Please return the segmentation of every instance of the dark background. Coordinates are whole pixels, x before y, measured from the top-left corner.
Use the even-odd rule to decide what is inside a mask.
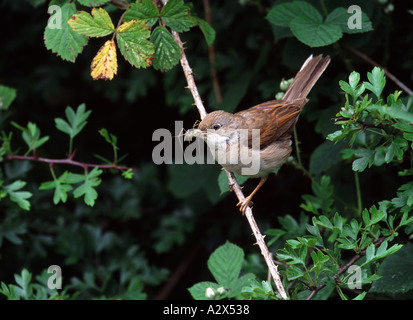
[[[63,117],[66,106],[76,107],[83,102],[92,113],[84,130],[75,140],[76,160],[86,162],[99,162],[95,154],[111,158],[111,148],[97,132],[103,127],[118,137],[120,154],[129,154],[122,163],[139,169],[132,181],[126,181],[116,173],[105,173],[98,189],[99,197],[93,208],[88,207],[79,199],[70,198],[66,204],[52,205],[52,193],[36,190],[41,183],[51,179],[48,165],[36,163],[6,162],[2,164],[4,173],[17,172],[13,177],[29,181],[28,189],[33,193],[31,212],[24,212],[5,202],[0,203],[0,221],[3,229],[21,230],[15,243],[4,237],[0,247],[0,281],[13,283],[13,274],[26,267],[36,275],[52,264],[62,265],[64,284],[82,292],[80,298],[113,297],[124,291],[132,277],[139,276],[149,299],[162,298],[190,299],[187,288],[200,281],[214,281],[206,267],[209,254],[227,240],[242,247],[248,256],[249,267],[266,278],[265,269],[247,222],[235,206],[236,196],[228,193],[220,197],[216,180],[220,170],[218,166],[199,166],[181,169],[174,165],[155,165],[152,161],[152,150],[158,142],[152,140],[152,133],[159,128],[166,128],[173,132],[175,121],[183,119],[185,128],[190,129],[199,116],[186,85],[184,75],[179,64],[170,72],[133,69],[118,52],[119,68],[117,76],[111,81],[93,81],[90,75],[90,62],[106,38],[92,39],[74,63],[64,61],[46,49],[42,38],[48,17],[46,4],[34,7],[25,1],[2,0],[0,4],[2,39],[0,47],[0,83],[17,89],[17,98],[9,109],[8,118],[2,116],[1,129],[14,132],[13,149],[24,153],[24,145],[17,130],[7,122],[14,121],[24,126],[30,121],[35,122],[50,139],[39,151],[40,155],[52,158],[67,157],[68,138],[54,127],[54,118]],[[236,101],[237,111],[274,98],[281,79],[293,77],[309,54],[330,54],[332,62],[309,96],[310,100],[298,122],[297,129],[303,165],[308,168],[312,152],[324,141],[326,134],[335,130],[332,119],[345,101],[338,84],[339,79],[347,80],[350,65],[361,74],[363,79],[372,66],[352,53],[348,48],[355,48],[386,68],[408,86],[413,81],[412,16],[408,12],[410,1],[399,1],[394,4],[394,12],[384,13],[386,6],[374,1],[325,1],[328,9],[358,3],[373,22],[374,31],[364,34],[344,35],[337,45],[311,49],[294,38],[277,39],[265,16],[276,1],[252,1],[243,6],[236,0],[222,1],[210,0],[212,24],[216,32],[215,48],[217,72],[224,101]],[[284,165],[277,175],[272,175],[254,199],[254,214],[262,231],[279,226],[278,217],[288,215],[300,218],[302,195],[311,193],[311,180],[291,165]],[[207,46],[200,29],[194,28],[181,36],[203,100],[209,111],[227,107],[216,102],[212,86]],[[395,184],[389,179],[394,173],[387,167],[372,170],[360,175],[364,207],[395,195]],[[351,163],[342,162],[329,172],[343,201],[338,205],[343,212],[350,212],[356,201]],[[193,1],[194,12],[204,18],[204,8],[202,1]],[[243,189],[246,194],[256,186],[257,180],[249,180]],[[388,79],[387,94],[399,88]],[[242,87],[242,80],[251,75],[246,87]],[[93,286],[86,279],[88,274],[93,274]],[[61,167],[60,172],[78,169]],[[318,0],[310,2],[320,10]]]

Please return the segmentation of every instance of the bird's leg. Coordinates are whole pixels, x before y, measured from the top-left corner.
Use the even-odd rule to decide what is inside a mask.
[[[262,177],[256,188],[251,192],[251,194],[244,199],[240,201],[237,205],[238,206],[240,206],[240,210],[244,216],[247,207],[253,204],[251,200],[252,198],[255,194],[267,180],[267,175],[266,177]]]

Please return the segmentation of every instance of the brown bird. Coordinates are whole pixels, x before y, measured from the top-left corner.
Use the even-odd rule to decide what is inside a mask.
[[[254,178],[262,178],[251,194],[237,204],[243,214],[248,206],[252,203],[251,199],[266,181],[268,174],[283,164],[292,152],[291,134],[301,111],[308,101],[307,96],[310,91],[330,62],[329,56],[323,58],[320,54],[317,58],[311,55],[304,63],[281,100],[272,100],[233,114],[223,111],[215,111],[210,113],[199,123],[198,128],[188,130],[186,137],[199,137],[205,140],[215,160],[230,172]]]

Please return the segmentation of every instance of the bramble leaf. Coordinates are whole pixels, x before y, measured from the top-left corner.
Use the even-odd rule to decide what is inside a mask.
[[[154,56],[153,67],[158,70],[169,70],[179,62],[181,56],[180,53],[180,49],[178,45],[171,34],[164,26],[159,26],[154,29],[152,33],[151,40],[155,46],[155,51]]]
[[[104,9],[100,8],[93,8],[90,14],[84,11],[80,11],[79,13],[72,16],[67,22],[75,32],[88,37],[102,37],[113,33],[115,29],[111,19],[108,13]]]
[[[64,60],[74,62],[78,54],[82,52],[83,48],[88,43],[88,38],[72,30],[72,29],[67,22],[76,12],[76,7],[74,3],[66,3],[61,6],[60,5],[61,13],[60,25],[48,24],[45,29],[44,38],[46,48],[59,56]]]
[[[114,40],[108,40],[99,50],[92,62],[91,67],[91,75],[94,80],[103,79],[108,80],[112,80],[117,73],[117,69],[118,65],[117,66],[116,46]]]
[[[122,24],[118,29],[116,37],[119,48],[124,58],[136,68],[145,68],[151,65],[152,63],[154,51],[154,44],[147,40],[150,36],[150,27],[145,22],[137,20],[133,20]]]
[[[127,11],[124,17],[124,22],[128,22],[132,20],[142,20],[148,25],[152,27],[158,20],[159,16],[159,12],[156,6],[152,0],[143,0],[140,2],[132,3],[130,8]]]
[[[190,11],[189,7],[185,5],[183,0],[171,0],[161,9],[160,17],[165,24],[173,30],[177,32],[181,32],[188,31],[192,27],[196,25],[195,19],[190,16]]]

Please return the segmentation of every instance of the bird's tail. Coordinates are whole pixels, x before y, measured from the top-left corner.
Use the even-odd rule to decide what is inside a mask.
[[[284,96],[283,95],[283,100],[289,101],[293,101],[297,99],[303,100],[302,107],[304,106],[307,101],[306,97],[310,91],[322,74],[327,67],[330,62],[330,56],[323,57],[320,55],[314,57],[311,55],[304,63],[300,70],[297,74],[294,79]]]

